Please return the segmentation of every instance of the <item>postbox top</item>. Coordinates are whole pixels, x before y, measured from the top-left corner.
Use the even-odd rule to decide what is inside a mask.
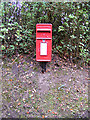
[[[37,31],[51,31],[52,27],[52,24],[46,23],[40,23],[36,24],[36,27]]]
[[[49,24],[47,25],[53,25],[50,23],[36,23],[38,24],[42,24],[40,25],[45,24],[43,25],[47,24],[45,25]]]
[[[35,25],[39,27],[40,26],[44,27],[42,26],[52,26],[51,22],[50,24],[48,23],[38,23]]]

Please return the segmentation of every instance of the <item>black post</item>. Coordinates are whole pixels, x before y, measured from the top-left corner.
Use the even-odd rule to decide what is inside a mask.
[[[46,62],[41,62],[42,73],[46,72]]]

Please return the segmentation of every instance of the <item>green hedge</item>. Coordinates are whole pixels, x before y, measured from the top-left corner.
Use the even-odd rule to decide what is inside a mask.
[[[89,7],[89,3],[87,2],[80,2],[82,3],[74,2],[65,2],[67,3],[59,2],[15,2],[17,3],[11,2],[5,2],[1,3],[1,11],[2,23],[0,27],[1,29],[1,33],[0,37],[2,42],[1,50],[2,48],[2,54],[5,55],[11,56],[17,52],[22,53],[29,53],[33,51],[35,52],[36,32],[36,24],[39,23],[51,23],[53,27],[52,43],[53,53],[57,53],[58,54],[62,57],[66,57],[70,59],[72,61],[77,62],[77,59],[79,59],[81,63],[81,64],[90,62],[89,61],[89,21],[88,23],[89,15],[88,17],[89,11],[88,12]]]

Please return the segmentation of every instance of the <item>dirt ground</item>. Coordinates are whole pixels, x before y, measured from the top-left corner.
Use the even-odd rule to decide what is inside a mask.
[[[3,85],[2,90],[2,116],[5,118],[56,118],[87,118],[89,117],[88,98],[88,92],[89,78],[88,74],[89,70],[88,68],[83,68],[81,67],[79,68],[75,65],[65,61],[56,55],[52,55],[52,61],[48,63],[47,64],[47,69],[45,73],[41,73],[41,68],[39,62],[36,62],[35,58],[31,57],[29,56],[31,55],[18,55],[18,57],[14,56],[13,57],[12,59],[8,58],[4,58],[1,65],[2,69],[2,81]]]

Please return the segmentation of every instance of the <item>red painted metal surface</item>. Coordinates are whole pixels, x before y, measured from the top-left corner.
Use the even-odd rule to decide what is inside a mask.
[[[52,24],[47,24],[41,23],[43,24],[36,24],[36,61],[51,61],[52,49]],[[41,44],[44,43],[46,44]]]

